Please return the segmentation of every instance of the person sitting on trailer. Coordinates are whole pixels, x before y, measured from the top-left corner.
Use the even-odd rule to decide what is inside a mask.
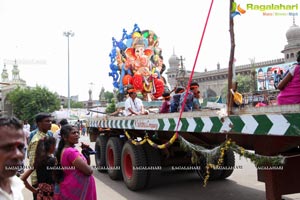
[[[230,90],[232,94],[232,101],[233,99],[232,105],[234,108],[238,108],[242,105],[243,101],[243,99],[242,95],[238,92],[237,91],[238,85],[238,81],[237,83],[236,81],[232,83],[232,89]]]
[[[199,100],[201,96],[200,97],[200,92],[199,89],[196,93],[195,95],[194,93],[193,106],[193,111],[197,111],[201,110],[201,105]]]
[[[160,113],[169,113],[170,111],[170,93],[168,92],[164,92],[162,96],[163,96],[163,102],[161,107],[160,108],[159,114]]]
[[[181,93],[185,92],[184,91],[184,88],[182,87],[177,87],[175,90],[175,94],[171,97],[170,104],[170,111],[171,113],[176,112],[178,112],[178,108],[179,106]]]
[[[120,108],[117,108],[115,112],[109,114],[109,116],[124,116],[124,112],[123,108],[119,107]]]
[[[126,99],[125,104],[125,115],[128,116],[141,115],[145,115],[149,113],[146,111],[145,110],[141,99],[137,98],[137,94],[135,89],[133,88],[127,90],[129,97]]]
[[[300,102],[300,51],[298,51],[297,54],[297,63],[292,66],[288,71],[284,77],[283,80],[279,82],[278,87],[280,91],[279,95],[277,97],[277,103],[278,105],[295,104],[299,104]]]
[[[188,93],[185,104],[183,108],[183,112],[191,112],[193,108],[193,100],[195,95],[198,91],[199,85],[197,82],[194,82],[190,83],[190,91],[188,91],[182,93],[180,98],[180,102],[179,106],[181,107],[185,97],[186,93],[187,92],[189,92]]]

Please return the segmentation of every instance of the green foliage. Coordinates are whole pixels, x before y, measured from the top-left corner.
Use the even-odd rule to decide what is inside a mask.
[[[71,100],[70,101],[70,107],[73,108],[84,108],[84,104],[82,102],[78,102]],[[68,107],[68,103],[67,101],[64,105],[65,109],[66,108]]]
[[[251,77],[249,76],[243,76],[239,74],[236,77],[236,79],[238,83],[238,92],[243,93],[247,93],[251,91]]]
[[[114,96],[115,95],[111,92],[107,91],[104,93],[104,97],[106,101],[107,99],[107,102],[112,103],[112,99]]]
[[[111,103],[109,103],[105,111],[107,112],[105,113],[112,113],[116,111],[116,106],[114,98],[113,100],[112,98]]]
[[[239,74],[236,76],[236,80],[238,83],[238,87],[237,91],[240,93],[247,93],[253,91],[254,91],[254,86],[253,81],[251,77],[252,76],[244,76]],[[228,84],[226,84],[222,90],[221,94],[222,98],[227,98],[227,92]]]
[[[60,101],[57,94],[55,93],[50,92],[47,88],[38,86],[34,87],[36,88],[22,88],[18,87],[18,88],[8,93],[7,97],[11,104],[12,104],[13,112],[15,116],[22,120],[27,119],[31,122],[33,122],[34,117],[37,113],[42,112],[46,112],[51,113],[56,110],[60,109]]]

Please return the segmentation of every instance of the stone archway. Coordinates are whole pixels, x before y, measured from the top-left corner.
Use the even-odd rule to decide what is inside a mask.
[[[213,90],[210,88],[208,88],[206,92],[208,98],[212,97],[216,97],[217,95],[217,93]]]

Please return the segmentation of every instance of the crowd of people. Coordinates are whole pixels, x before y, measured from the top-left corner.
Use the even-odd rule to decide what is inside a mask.
[[[201,106],[199,100],[201,96],[200,95],[199,84],[195,82],[192,82],[187,93],[183,87],[175,87],[172,91],[166,90],[162,95],[162,104],[159,109],[159,113],[168,113],[179,112],[181,109],[181,105],[183,105],[183,101],[185,101],[183,112],[187,112],[199,110],[201,109]],[[125,101],[124,110],[118,108],[115,112],[110,115],[113,116],[125,116],[146,115],[150,112],[146,110],[141,99],[137,97],[137,92],[134,88],[130,88],[126,91],[128,95]],[[175,94],[172,95],[173,91]]]
[[[280,80],[277,75],[275,80],[270,79],[269,85],[281,91],[280,92],[277,99],[272,97],[269,101],[264,102],[260,102],[253,106],[257,107],[269,105],[274,105],[295,104],[300,103],[300,71],[299,67],[300,59],[300,50],[297,54],[297,61],[284,75],[280,76]],[[187,91],[182,87],[177,87],[170,91],[166,88],[165,91],[162,95],[162,104],[159,109],[158,113],[171,113],[183,111],[184,112],[197,111],[201,110],[200,97],[201,99],[201,93],[199,89],[199,85],[196,81],[189,84],[188,91]],[[146,115],[150,113],[144,106],[142,100],[138,97],[136,89],[135,89],[129,85],[127,92],[127,97],[125,101],[124,109],[118,107],[117,110],[109,115],[114,116],[125,116]],[[238,91],[238,84],[235,80],[232,85],[232,107],[240,107],[244,105],[242,93],[241,95]],[[260,77],[260,70],[258,73],[258,80]],[[184,106],[181,108],[182,104]]]
[[[35,118],[37,128],[29,133],[28,129],[30,129],[26,120],[23,123],[15,117],[9,118],[0,118],[0,200],[23,200],[22,190],[25,186],[28,190],[32,192],[33,198],[38,200],[67,199],[97,199],[95,181],[92,175],[93,171],[87,160],[86,156],[77,150],[76,145],[79,141],[80,135],[77,126],[70,125],[66,119],[61,120],[55,129],[50,130],[54,123],[52,116],[48,113],[38,113]],[[26,169],[19,177],[17,176],[21,169]],[[28,159],[30,163],[24,163],[25,155]],[[28,150],[26,148],[28,143]]]

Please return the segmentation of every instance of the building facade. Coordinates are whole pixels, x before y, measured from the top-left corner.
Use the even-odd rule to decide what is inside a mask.
[[[20,77],[20,71],[19,71],[17,63],[15,62],[12,69],[12,77],[13,78],[9,79],[9,74],[7,70],[6,65],[4,65],[3,70],[1,74],[0,93],[0,115],[3,116],[12,116],[13,112],[13,109],[10,103],[7,99],[7,94],[12,91],[18,87],[26,87],[26,81],[22,80]]]
[[[257,71],[257,69],[263,68],[268,66],[279,65],[286,63],[295,62],[296,58],[296,54],[300,49],[300,27],[296,24],[293,18],[293,25],[287,30],[286,35],[287,43],[282,51],[281,51],[284,55],[284,57],[279,59],[270,60],[262,62],[245,64],[246,65],[235,66],[235,70],[236,74],[246,75],[248,76],[252,75],[253,77],[253,72]],[[203,98],[211,97],[215,97],[221,95],[221,91],[228,82],[228,68],[221,69],[219,64],[217,64],[216,70],[207,71],[201,72],[195,72],[192,80],[198,82],[200,86],[200,90]],[[166,73],[171,90],[176,86],[182,86],[186,87],[191,73],[191,71],[187,71],[183,65],[182,58],[178,58],[173,51],[173,55],[169,59],[169,67]]]

